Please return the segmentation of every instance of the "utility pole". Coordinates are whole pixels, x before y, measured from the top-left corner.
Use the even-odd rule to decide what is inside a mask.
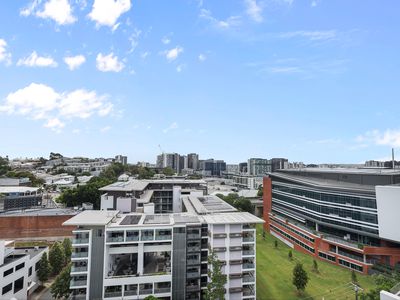
[[[352,283],[349,283],[353,286],[355,293],[355,300],[358,300],[358,293],[359,291],[363,291],[363,289],[356,284]]]

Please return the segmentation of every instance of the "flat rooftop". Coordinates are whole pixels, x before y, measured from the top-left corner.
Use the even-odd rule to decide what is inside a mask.
[[[238,211],[234,207],[230,205],[226,202],[218,197],[213,195],[208,195],[206,196],[188,196],[188,198],[187,198],[194,209],[196,213],[201,215],[204,214],[216,213],[225,212],[231,212]]]
[[[206,184],[206,181],[202,180],[198,180],[184,179],[180,178],[178,179],[159,179],[143,180],[139,180],[135,179],[127,181],[119,181],[106,186],[99,189],[101,191],[142,191],[146,189],[149,184],[172,184],[177,185],[200,184]]]
[[[225,213],[211,214],[202,216],[205,221],[209,224],[236,224],[253,223],[257,223],[261,224],[266,222],[265,221],[247,212],[233,212],[231,213]]]
[[[30,192],[28,193],[36,192],[40,189],[36,187],[14,186],[0,186],[0,193],[25,193]]]
[[[276,171],[278,172],[289,173],[297,172],[301,172],[328,173],[332,173],[355,174],[362,174],[385,175],[400,175],[400,169],[395,169],[375,168],[300,168],[296,169],[281,169]]]
[[[22,216],[49,216],[68,215],[75,215],[81,212],[82,211],[78,211],[71,209],[65,208],[53,208],[49,209],[43,208],[39,208],[37,209],[31,209],[19,210],[5,211],[0,213],[0,217],[6,217],[13,216],[17,217]]]
[[[116,210],[111,211],[111,210],[106,211],[102,210],[85,210],[63,223],[63,225],[68,226],[104,226],[111,222],[111,220],[120,212]]]

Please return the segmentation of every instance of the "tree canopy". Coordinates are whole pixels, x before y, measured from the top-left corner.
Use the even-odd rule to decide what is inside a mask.
[[[56,299],[61,298],[67,298],[70,294],[70,284],[71,278],[70,274],[71,270],[71,264],[70,264],[65,267],[57,277],[51,287],[51,292],[52,296]]]
[[[205,300],[224,300],[225,290],[224,286],[227,281],[226,275],[222,273],[221,269],[222,265],[213,251],[212,250],[208,257],[208,266],[209,264],[208,275],[210,281],[207,285],[207,289],[205,291]]]
[[[217,194],[218,197],[222,199],[229,204],[241,211],[252,213],[254,212],[254,207],[251,202],[251,201],[245,198],[246,197],[241,197],[237,194],[235,193],[231,193],[226,196],[225,196],[221,194]]]
[[[39,262],[39,268],[37,272],[38,279],[40,280],[42,284],[46,281],[48,280],[51,269],[47,256],[47,252],[44,252]]]
[[[57,242],[53,244],[54,245],[50,248],[49,255],[49,260],[53,274],[59,274],[65,265],[65,261],[66,261],[63,247],[60,242]]]
[[[303,292],[305,289],[309,280],[308,274],[307,273],[304,269],[302,264],[301,263],[297,263],[293,270],[293,277],[292,282],[293,284],[296,288],[298,292]]]

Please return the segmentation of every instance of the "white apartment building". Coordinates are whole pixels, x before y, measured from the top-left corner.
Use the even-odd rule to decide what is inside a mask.
[[[8,241],[0,240],[0,299],[27,299],[32,292],[39,286],[39,281],[37,277],[38,264],[44,252],[48,252],[48,247],[14,248],[14,241]]]
[[[71,277],[72,275],[71,287],[74,299],[143,299],[149,295],[154,295],[160,299],[202,299],[202,292],[206,287],[209,280],[207,273],[208,266],[207,259],[210,251],[214,251],[223,265],[222,270],[227,276],[225,299],[256,299],[256,235],[255,224],[265,222],[246,212],[240,212],[216,196],[208,196],[201,193],[194,193],[180,196],[179,201],[173,203],[181,208],[180,212],[158,214],[142,212],[122,213],[118,210],[85,211],[65,222],[64,225],[78,226],[74,233]]]

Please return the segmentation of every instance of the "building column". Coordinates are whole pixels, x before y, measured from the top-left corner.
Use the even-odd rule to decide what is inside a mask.
[[[320,224],[316,223],[315,229],[318,233],[319,231],[319,225]]]
[[[138,246],[138,254],[137,269],[137,273],[139,273],[139,275],[143,275],[144,256],[144,245],[143,243],[139,243]]]

